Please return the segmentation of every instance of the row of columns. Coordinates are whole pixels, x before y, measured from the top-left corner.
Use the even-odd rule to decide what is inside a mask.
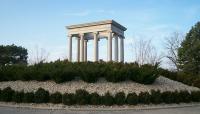
[[[116,35],[114,35],[114,53],[115,51],[114,56],[115,54],[114,59],[114,61],[117,62],[123,62],[124,60],[124,37],[120,37]],[[80,34],[80,37],[77,37],[77,60],[78,62],[82,62],[87,61],[87,43],[88,41],[84,39],[84,34]],[[108,48],[107,53],[107,59],[108,61],[112,61],[112,43],[113,33],[111,32],[109,32],[107,36],[107,50]],[[99,58],[99,52],[98,39],[99,41],[98,36],[98,32],[95,32],[93,33],[94,37],[94,61],[98,61],[99,60],[98,56]],[[68,57],[69,61],[72,61],[72,35],[69,35],[69,53]],[[117,59],[119,59],[118,54],[119,56],[118,49],[119,51],[118,44],[118,37],[120,40],[120,61]]]

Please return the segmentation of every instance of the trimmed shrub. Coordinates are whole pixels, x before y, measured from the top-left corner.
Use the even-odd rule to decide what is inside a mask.
[[[59,92],[57,92],[50,95],[50,102],[56,104],[63,102],[62,101],[62,94]]]
[[[70,93],[66,93],[62,95],[61,93],[57,92],[50,95],[50,98],[48,92],[41,88],[38,89],[35,93],[31,92],[27,93],[14,91],[9,87],[6,88],[0,91],[0,100],[6,102],[13,101],[18,103],[22,102],[29,103],[35,102],[36,103],[50,103],[48,102],[55,103],[61,103],[61,102],[66,105],[71,105],[76,104],[80,105],[87,104],[96,105],[100,105],[100,104],[109,106],[115,104],[120,105],[127,104],[131,105],[135,105],[139,103],[146,104],[152,103],[156,104],[164,102],[165,103],[178,103],[183,102],[187,103],[192,101],[195,102],[199,102],[200,100],[200,91],[193,91],[190,93],[187,91],[179,91],[181,92],[176,91],[172,92],[170,91],[166,91],[162,93],[161,94],[159,90],[156,91],[151,89],[151,94],[148,93],[150,92],[142,92],[138,95],[135,93],[129,93],[126,98],[125,93],[121,92],[118,93],[113,97],[108,91],[103,97],[96,93],[91,93],[90,95],[87,91],[83,90],[78,90],[77,89],[76,94]]]
[[[1,101],[10,102],[12,99],[12,95],[13,97],[14,91],[9,87],[5,88],[4,88],[1,93]]]
[[[136,93],[130,93],[127,95],[126,102],[126,103],[130,105],[134,105],[138,104],[138,97]]]
[[[65,93],[64,95],[63,93],[62,99],[62,103],[66,105],[71,105],[76,104],[75,94],[71,93]]]
[[[19,92],[15,91],[12,96],[12,101],[13,101],[17,103],[21,103],[23,100],[24,94],[23,90],[22,92]]]
[[[1,102],[1,97],[2,91],[0,88],[0,100]]]
[[[179,94],[180,102],[189,103],[191,100],[192,99],[190,93],[187,91],[180,91]]]
[[[79,67],[80,72],[81,74],[80,78],[84,81],[89,83],[93,83],[97,81],[99,77],[100,73],[100,69],[98,69],[99,67],[98,63],[86,62],[88,63],[81,63]]]
[[[165,69],[159,68],[159,74],[173,80],[181,82],[188,85],[193,86],[200,88],[200,77],[199,75],[197,76],[189,74],[187,74],[183,72],[179,71],[179,72],[170,71]]]
[[[80,89],[78,90],[76,90],[75,99],[76,97],[76,103],[80,105],[88,104],[90,100],[89,97],[90,99],[89,93],[87,91]]]
[[[198,76],[196,76],[198,77],[194,80],[192,85],[196,87],[200,88],[200,75]]]
[[[127,76],[126,76],[125,72],[127,71],[123,68],[124,67],[117,64],[114,64],[113,67],[109,67],[109,70],[107,72],[106,77],[105,77],[107,81],[112,82],[120,82],[125,80],[129,77]]]
[[[44,88],[39,88],[35,93],[34,99],[35,103],[47,103],[49,100],[49,92],[43,89]]]
[[[28,103],[33,103],[34,101],[34,93],[32,92],[27,92],[29,93],[24,93],[23,102]]]
[[[180,96],[180,92],[179,92],[176,90],[177,91],[171,92],[171,98],[172,96],[171,101],[171,102],[179,104],[181,101],[182,103],[182,97]]]
[[[158,66],[156,65],[157,66],[153,66],[146,64],[147,65],[142,65],[139,70],[139,76],[134,80],[137,82],[145,84],[152,84],[159,75],[158,70]]]
[[[117,105],[121,105],[125,104],[126,97],[124,92],[118,92],[120,93],[116,93],[115,98],[114,97],[115,102]]]
[[[159,103],[163,102],[162,99],[161,93],[160,90],[154,91],[156,90],[151,90],[151,98],[150,99],[151,103],[155,104],[159,104]]]
[[[191,94],[191,100],[194,102],[199,102],[200,100],[200,91],[192,91]]]
[[[107,92],[103,97],[102,105],[103,104],[109,106],[113,105],[114,103],[114,99],[112,95],[111,96],[109,92]]]
[[[53,74],[52,78],[56,83],[60,83],[73,80],[75,78],[76,74],[73,69],[74,68],[66,67],[68,68],[61,69],[61,68],[57,70],[55,70],[54,75]]]
[[[129,69],[128,72],[128,76],[130,80],[138,82],[137,81],[137,79],[141,77],[140,76],[139,72],[140,74],[139,70],[139,66],[131,66],[127,68]]]
[[[138,96],[139,102],[140,103],[145,104],[149,104],[151,99],[151,97],[149,93],[150,92],[140,92]]]
[[[168,104],[173,103],[173,101],[174,99],[171,91],[167,91],[163,92],[161,97],[162,97],[163,102]]]
[[[144,65],[140,67],[135,63],[116,63],[108,62],[110,63],[100,62],[77,62],[73,63],[65,61],[54,61],[56,62],[44,63],[40,63],[33,65],[28,66],[22,65],[15,65],[1,66],[0,69],[0,81],[24,80],[28,81],[29,80],[34,80],[41,81],[52,80],[56,82],[56,83],[60,83],[73,80],[75,77],[79,77],[81,79],[86,82],[93,83],[97,81],[99,77],[107,78],[106,79],[107,81],[114,82],[120,82],[129,79],[138,82],[138,83],[149,84],[153,83],[156,78],[158,77],[157,70],[157,66],[148,65]]]
[[[99,94],[95,92],[96,93],[91,93],[90,96],[90,104],[95,105],[100,105],[102,100],[100,95]]]

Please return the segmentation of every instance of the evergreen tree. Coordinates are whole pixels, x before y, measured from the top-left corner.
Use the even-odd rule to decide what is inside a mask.
[[[20,46],[17,46],[13,44],[12,45],[8,45],[4,46],[5,45],[0,45],[0,65],[13,64],[27,64],[27,60],[28,54],[27,49],[24,48]]]
[[[185,40],[183,40],[182,44],[181,42],[181,46],[178,50],[179,63],[180,67],[184,72],[196,75],[200,74],[200,22],[199,22],[194,26],[193,26],[191,30],[187,34]]]

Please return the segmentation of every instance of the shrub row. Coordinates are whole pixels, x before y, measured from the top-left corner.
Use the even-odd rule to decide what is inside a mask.
[[[91,94],[84,90],[77,90],[76,93],[68,93],[62,94],[58,92],[51,94],[48,93],[50,92],[43,90],[45,89],[39,88],[35,93],[31,92],[30,93],[18,92],[14,91],[9,87],[2,90],[0,90],[0,101],[9,102],[13,101],[19,103],[23,102],[28,103],[52,103],[56,104],[58,103],[62,103],[66,105],[75,105],[73,104],[83,105],[87,104],[94,105],[108,105],[106,106],[115,105],[122,105],[127,104],[131,105],[142,104],[148,104],[152,103],[154,104],[165,103],[169,104],[170,103],[178,103],[185,102],[183,103],[194,102],[200,102],[200,91],[194,91],[190,93],[187,91],[181,91],[169,92],[171,91],[162,92],[153,90],[149,93],[150,92],[142,92],[138,95],[135,93],[129,93],[126,97],[125,93],[121,92],[118,93],[113,96],[108,92],[102,96],[96,93],[91,93]]]
[[[146,84],[150,84],[154,82],[154,81],[158,76],[158,66],[147,65],[139,66],[138,64],[134,63],[119,63],[91,62],[86,62],[80,63],[82,62],[77,62],[73,63],[65,61],[55,61],[57,62],[45,63],[41,63],[33,65],[27,66],[20,65],[16,65],[0,66],[0,81],[6,81],[21,80],[26,81],[31,80],[44,81],[49,80],[53,80],[57,83],[60,83],[73,80],[74,78],[79,77],[83,80],[90,83],[94,83],[95,82],[101,77],[105,78],[107,81],[112,82],[118,82],[126,80],[132,80],[141,83]]]
[[[198,76],[193,75],[189,74],[187,74],[183,72],[180,71],[180,72],[171,71],[164,69],[159,68],[159,74],[173,80],[181,82],[188,85],[193,86],[200,88],[200,75]]]

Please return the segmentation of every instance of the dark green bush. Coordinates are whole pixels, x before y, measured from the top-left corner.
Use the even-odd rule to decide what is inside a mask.
[[[80,76],[82,80],[87,81],[85,82],[93,83],[97,81],[99,77],[101,72],[100,71],[102,70],[98,69],[99,67],[98,63],[86,62],[88,63],[81,63],[79,67],[80,72],[81,76]]]
[[[138,78],[140,78],[140,74],[138,73],[140,73],[139,69],[140,71],[139,66],[131,66],[128,68],[126,69],[130,69],[128,71],[128,75],[129,79],[133,81],[137,81]]]
[[[15,91],[12,96],[12,101],[19,103],[21,103],[23,100],[24,94],[23,90],[22,92],[19,92]]]
[[[150,92],[140,92],[138,96],[139,103],[145,104],[149,104],[151,99],[151,97],[149,93]]]
[[[124,92],[118,92],[120,93],[116,93],[115,98],[114,97],[115,102],[117,105],[121,105],[125,104],[126,97]]]
[[[109,92],[107,92],[103,97],[102,104],[109,106],[113,105],[114,103],[114,99],[112,95],[111,96]]]
[[[58,92],[51,94],[50,97],[48,92],[41,88],[38,89],[35,93],[31,92],[27,93],[14,91],[9,87],[6,88],[0,91],[0,101],[4,101],[6,102],[13,101],[19,103],[23,102],[28,103],[34,103],[32,102],[39,103],[50,103],[48,102],[55,103],[61,103],[61,99],[63,104],[68,105],[72,105],[76,104],[81,105],[85,104],[98,105],[105,105],[109,106],[114,104],[121,105],[126,104],[135,105],[139,103],[142,104],[147,104],[152,103],[156,104],[164,102],[165,103],[175,103],[186,102],[184,103],[193,102],[200,102],[200,91],[193,91],[190,93],[187,91],[179,91],[181,92],[176,91],[172,92],[170,91],[166,91],[162,93],[160,93],[160,91],[151,90],[151,94],[148,93],[150,92],[142,92],[138,95],[135,93],[129,93],[126,98],[125,93],[121,92],[118,93],[113,97],[108,91],[105,95],[101,96],[96,93],[91,93],[90,95],[87,91],[83,90],[78,90],[77,89],[76,94],[70,93],[61,94]]]
[[[0,100],[1,102],[1,97],[2,91],[0,88]]]
[[[159,75],[159,72],[157,71],[158,67],[156,64],[156,66],[152,66],[147,64],[146,65],[142,65],[139,70],[139,76],[134,80],[137,82],[145,84],[152,84]]]
[[[112,65],[110,62],[110,67],[109,65],[108,70],[105,78],[106,78],[107,81],[112,82],[120,82],[125,80],[129,78],[128,77],[126,74],[126,69],[123,67],[126,67],[120,64],[114,63],[116,64],[113,63]]]
[[[161,97],[162,97],[163,102],[169,104],[169,103],[173,103],[174,97],[173,99],[173,95],[171,91],[167,91],[163,92]]]
[[[81,105],[88,104],[90,100],[90,96],[88,92],[84,90],[80,89],[78,90],[77,90],[75,95],[76,101],[77,104]]]
[[[75,73],[73,68],[68,67],[66,68],[55,70],[54,75],[53,74],[52,78],[56,83],[60,83],[73,80],[75,78],[76,74],[77,73]]]
[[[200,76],[196,76],[191,74],[187,74],[181,71],[178,72],[166,70],[166,69],[159,68],[159,74],[173,80],[181,82],[188,85],[193,86],[200,88]]]
[[[63,93],[62,99],[62,103],[66,105],[71,105],[76,104],[76,101],[75,94],[71,93],[65,93],[64,95]]]
[[[24,80],[28,81],[29,80],[34,80],[41,81],[52,80],[56,82],[56,83],[60,83],[73,80],[76,76],[83,80],[87,82],[92,83],[96,82],[100,77],[106,78],[107,81],[114,82],[120,82],[129,79],[140,83],[147,84],[153,83],[156,78],[158,77],[157,72],[157,66],[148,65],[144,65],[140,67],[135,63],[116,63],[108,62],[110,63],[100,62],[77,62],[73,63],[65,61],[54,61],[56,62],[45,63],[41,63],[33,65],[26,66],[24,65],[15,65],[1,66],[0,69],[0,81]]]
[[[126,98],[126,103],[130,105],[134,105],[138,104],[138,97],[136,93],[129,93]]]
[[[180,96],[180,92],[178,92],[177,90],[173,92],[171,92],[171,98],[172,96],[171,101],[173,103],[177,103],[178,105],[181,101],[182,103],[182,97]]]
[[[62,94],[59,92],[57,92],[50,95],[50,102],[56,104],[63,102],[62,101]]]
[[[32,92],[26,92],[28,93],[24,93],[23,102],[27,103],[31,103],[34,102],[34,93]]]
[[[8,88],[3,89],[1,93],[1,101],[3,101],[8,102],[12,100],[12,95],[13,97],[14,92],[10,87],[6,87]]]
[[[180,91],[179,94],[179,98],[181,99],[180,102],[184,102],[187,103],[193,100],[190,99],[192,99],[190,93],[189,92],[185,90],[186,91]]]
[[[199,76],[195,79],[194,80],[192,84],[194,86],[200,88],[200,76]]]
[[[155,104],[159,104],[159,103],[163,102],[162,99],[161,92],[158,90],[151,90],[151,98],[150,99],[151,103]]]
[[[39,88],[35,93],[34,97],[34,101],[37,103],[47,103],[49,100],[49,92],[41,88]]]
[[[200,91],[192,91],[191,94],[191,100],[194,102],[200,102]]]
[[[102,100],[100,95],[95,92],[96,93],[91,93],[90,96],[90,104],[95,105],[100,105]]]

